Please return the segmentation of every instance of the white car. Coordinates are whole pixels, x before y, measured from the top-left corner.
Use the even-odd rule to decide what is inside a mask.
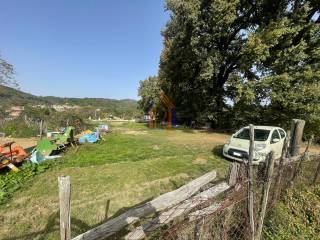
[[[254,164],[258,164],[261,162],[265,161],[267,156],[271,151],[275,151],[275,159],[280,158],[286,134],[282,128],[269,126],[255,126],[254,129]],[[224,145],[223,150],[223,155],[227,158],[232,159],[238,161],[242,161],[249,158],[248,157],[250,141],[249,132],[249,127],[244,127],[231,136],[230,140]]]

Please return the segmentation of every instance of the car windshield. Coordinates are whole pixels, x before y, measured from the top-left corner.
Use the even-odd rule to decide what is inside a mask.
[[[257,141],[266,141],[268,138],[270,131],[271,130],[259,129],[254,129],[254,140]],[[235,135],[234,134],[234,138],[242,139],[246,140],[250,140],[249,129],[247,128],[245,128],[240,131],[240,132]]]

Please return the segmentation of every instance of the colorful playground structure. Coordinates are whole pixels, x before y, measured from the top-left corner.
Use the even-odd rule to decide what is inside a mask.
[[[172,128],[172,126],[176,126],[177,124],[177,120],[176,115],[175,106],[170,98],[162,91],[160,93],[160,99],[162,103],[165,107],[167,111],[167,126],[168,128]],[[151,128],[155,128],[156,126],[156,120],[157,110],[155,106],[154,108],[154,103],[152,102],[151,101],[148,108],[149,110],[149,127]]]

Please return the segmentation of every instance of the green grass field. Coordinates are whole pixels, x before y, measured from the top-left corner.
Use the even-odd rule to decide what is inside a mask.
[[[143,124],[130,123],[120,124],[111,124],[113,131],[105,137],[105,141],[91,145],[87,145],[69,149],[62,158],[50,164],[50,168],[45,172],[32,177],[32,179],[23,184],[23,187],[14,192],[11,199],[4,204],[0,205],[0,239],[59,239],[59,221],[58,188],[57,177],[63,175],[70,175],[72,184],[72,218],[71,222],[72,236],[75,236],[103,222],[107,218],[119,213],[125,209],[177,188],[187,182],[213,169],[217,169],[220,179],[224,177],[229,162],[219,156],[218,152],[228,135],[186,130],[149,129]],[[110,208],[106,211],[107,201],[110,201]]]

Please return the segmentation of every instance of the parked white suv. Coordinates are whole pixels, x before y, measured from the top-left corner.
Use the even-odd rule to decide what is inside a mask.
[[[275,159],[280,158],[286,133],[282,128],[269,126],[254,126],[254,163],[258,164],[263,161],[265,161],[266,157],[271,151],[275,151]],[[224,145],[223,150],[223,155],[228,158],[238,161],[243,161],[244,159],[248,159],[249,147],[250,144],[249,127],[244,127],[231,136],[229,141]]]

